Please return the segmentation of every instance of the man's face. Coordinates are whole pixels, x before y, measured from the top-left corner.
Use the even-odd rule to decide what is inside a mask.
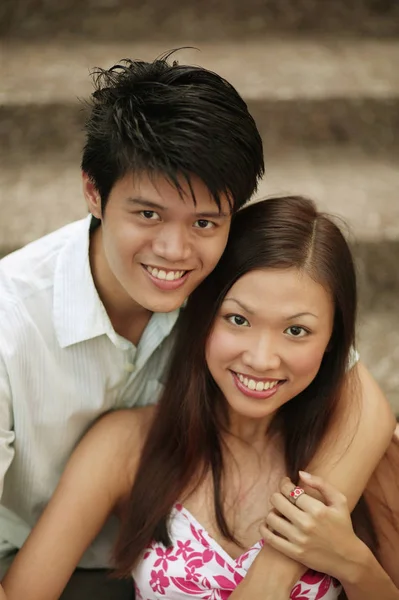
[[[126,303],[132,300],[136,308],[142,307],[152,312],[169,312],[177,309],[206,276],[213,270],[219,260],[227,242],[231,218],[229,203],[226,197],[221,197],[222,205],[220,211],[205,185],[197,178],[193,177],[191,183],[196,201],[195,205],[187,182],[181,181],[183,196],[163,176],[151,178],[146,176],[135,177],[128,175],[116,183],[112,190],[103,215],[98,197],[93,206],[92,195],[97,193],[88,179],[84,175],[84,191],[91,213],[102,220],[101,226],[94,235],[97,239],[94,244],[97,256],[94,260],[94,277],[100,281],[100,293],[111,294]]]

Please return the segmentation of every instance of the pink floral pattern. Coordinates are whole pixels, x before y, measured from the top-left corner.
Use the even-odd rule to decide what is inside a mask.
[[[162,544],[154,542],[148,547],[133,574],[136,588],[136,599],[141,600],[182,600],[190,598],[198,598],[204,600],[228,600],[232,592],[243,579],[262,546],[261,540],[237,559],[230,557],[208,533],[203,529],[190,512],[181,505],[176,505],[170,516],[170,531],[173,544],[171,548],[165,548]],[[341,590],[339,584],[329,576],[312,571],[307,571],[294,587],[290,595],[291,600],[337,600]]]

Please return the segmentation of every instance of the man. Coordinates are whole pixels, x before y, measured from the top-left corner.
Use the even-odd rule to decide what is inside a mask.
[[[91,216],[53,233],[1,260],[0,270],[0,580],[16,552],[20,548],[50,498],[64,466],[76,443],[96,418],[109,410],[156,402],[161,389],[164,367],[173,341],[172,330],[184,300],[216,265],[226,245],[231,215],[251,197],[264,170],[262,140],[244,101],[230,84],[216,74],[201,68],[168,64],[167,57],[150,63],[129,60],[97,74],[88,120],[82,162],[84,195]],[[107,581],[94,571],[79,571],[74,576],[64,598],[131,598],[131,585]],[[110,523],[80,563],[87,569],[107,567],[114,523]]]
[[[156,402],[162,387],[164,370],[173,340],[173,328],[183,301],[216,265],[226,244],[231,216],[251,197],[264,170],[262,144],[257,128],[242,99],[230,84],[217,75],[201,68],[167,64],[167,57],[150,63],[126,61],[107,71],[99,71],[86,128],[87,137],[82,160],[84,194],[91,216],[53,233],[0,261],[0,514],[0,572],[6,570],[50,498],[64,466],[75,445],[94,420],[109,410]],[[105,575],[109,554],[115,523],[110,522],[83,558],[62,600],[107,599],[118,600],[132,597],[131,583],[110,581]],[[362,439],[367,437],[378,413],[380,424],[373,438],[375,455],[384,453],[391,431],[390,415],[376,386],[364,370],[360,372],[362,387],[361,420],[354,440],[343,439],[342,445],[351,442],[346,456],[345,473],[338,478],[346,491],[357,456],[366,452]],[[280,581],[295,581],[297,570],[273,557],[277,588],[281,590]],[[331,456],[334,465],[342,459],[339,453]],[[353,489],[352,505],[361,490]]]

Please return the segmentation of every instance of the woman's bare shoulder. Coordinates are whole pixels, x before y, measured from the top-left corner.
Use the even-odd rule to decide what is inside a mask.
[[[123,493],[126,486],[131,486],[131,474],[135,473],[141,454],[142,448],[153,418],[155,406],[116,410],[108,413],[99,418],[89,429],[82,439],[67,466],[83,465],[83,460],[86,465],[92,465],[93,469],[106,469],[109,473],[113,473],[113,484],[119,481]]]
[[[155,406],[116,410],[105,414],[98,419],[91,427],[86,435],[91,444],[100,442],[102,446],[114,449],[117,453],[128,454],[140,453],[153,419],[155,410]]]

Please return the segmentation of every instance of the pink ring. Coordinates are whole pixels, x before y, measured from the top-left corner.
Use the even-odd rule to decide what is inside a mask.
[[[305,493],[304,489],[301,488],[297,486],[290,492],[289,496],[289,500],[295,505],[299,497]]]

